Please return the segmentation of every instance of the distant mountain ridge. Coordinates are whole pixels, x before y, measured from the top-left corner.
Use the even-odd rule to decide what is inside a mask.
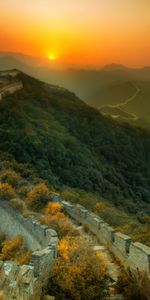
[[[38,58],[15,53],[0,53],[0,69],[17,68],[28,74],[46,82],[62,86],[74,92],[88,104],[101,110],[102,113],[101,107],[105,106],[108,107],[123,102],[134,95],[134,90],[133,85],[140,89],[140,92],[132,101],[122,108],[123,115],[119,109],[116,116],[120,123],[121,122],[127,121],[132,123],[133,125],[146,127],[150,128],[150,67],[148,66],[141,68],[128,68],[122,65],[115,64],[107,65],[98,69],[82,69],[78,67],[74,69],[70,66],[69,66],[64,69],[58,69],[56,62],[51,63],[50,60],[46,59]],[[114,115],[113,111],[107,109],[107,115],[111,117]],[[121,118],[125,114],[127,118]],[[137,118],[133,118],[130,116],[137,116]],[[115,109],[115,115],[116,113],[116,107]]]
[[[117,70],[124,70],[128,68],[121,64],[112,64],[114,63],[106,65],[101,69],[110,71]]]

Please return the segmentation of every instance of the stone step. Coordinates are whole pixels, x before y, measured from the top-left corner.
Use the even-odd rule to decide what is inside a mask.
[[[117,295],[110,296],[104,299],[107,300],[124,300],[124,298],[121,294],[117,294]]]
[[[98,252],[102,252],[106,251],[106,248],[104,246],[100,245],[94,245],[93,248],[94,251]]]

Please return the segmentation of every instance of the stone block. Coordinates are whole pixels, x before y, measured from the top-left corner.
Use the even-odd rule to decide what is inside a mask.
[[[141,243],[137,242],[131,244],[128,258],[128,262],[131,269],[136,270],[145,271],[149,273],[150,273],[150,247],[147,246]]]

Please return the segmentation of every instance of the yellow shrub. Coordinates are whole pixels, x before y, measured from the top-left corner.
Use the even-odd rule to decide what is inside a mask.
[[[3,183],[7,183],[14,187],[17,187],[19,184],[19,182],[21,178],[21,176],[13,170],[6,170],[3,174],[2,173],[1,180]]]
[[[43,183],[40,183],[34,187],[33,186],[32,190],[28,192],[27,197],[27,204],[28,206],[38,210],[39,209],[43,208],[47,203],[48,199],[48,195],[49,191],[46,185],[42,182]]]
[[[15,197],[15,191],[11,185],[7,183],[0,183],[0,198],[3,200],[10,200],[10,199]]]
[[[0,255],[0,259],[5,260],[14,260],[20,264],[27,264],[29,261],[31,256],[29,251],[24,247],[24,241],[22,237],[18,235],[10,240],[7,240],[2,243],[2,250]]]
[[[54,265],[51,275],[49,285],[49,289],[50,293],[57,297],[55,299],[67,299],[74,300],[72,299],[84,300],[88,300],[103,299],[104,293],[107,283],[107,278],[106,269],[100,257],[97,257],[97,254],[90,249],[83,239],[78,237],[76,238],[67,237],[60,241],[59,248],[59,255],[60,255]]]
[[[45,213],[48,214],[54,215],[62,210],[62,205],[58,203],[49,202],[46,207],[45,209]]]
[[[5,233],[4,232],[0,232],[0,251],[1,253],[3,242],[5,241],[6,237]]]
[[[31,256],[30,252],[27,250],[25,250],[22,255],[19,256],[17,260],[18,263],[22,265],[27,264],[29,263]]]
[[[43,219],[44,223],[45,223],[51,228],[55,230],[56,230],[57,233],[59,238],[64,237],[66,235],[73,235],[74,233],[74,231],[71,225],[70,225],[68,217],[62,212],[58,212],[55,214],[48,214],[46,213]]]
[[[5,295],[3,291],[0,291],[0,300],[6,300],[6,299]]]
[[[1,259],[4,260],[8,260],[17,258],[19,256],[21,247],[23,246],[23,238],[21,236],[17,236],[15,237],[10,240],[5,241],[3,244],[1,255]]]
[[[58,247],[58,252],[60,256],[66,260],[69,259],[70,255],[72,255],[71,253],[77,250],[79,246],[79,238],[73,239],[71,238],[73,237],[68,236],[60,240]]]

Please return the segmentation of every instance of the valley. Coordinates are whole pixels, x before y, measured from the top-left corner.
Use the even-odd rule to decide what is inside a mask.
[[[120,118],[122,118],[124,120],[129,121],[131,120],[136,121],[138,120],[138,116],[132,112],[127,112],[128,106],[129,103],[130,105],[130,102],[134,101],[141,91],[139,87],[137,86],[135,86],[135,93],[130,97],[115,105],[112,105],[110,104],[99,107],[100,112],[104,114],[105,115],[110,116],[115,119]]]

